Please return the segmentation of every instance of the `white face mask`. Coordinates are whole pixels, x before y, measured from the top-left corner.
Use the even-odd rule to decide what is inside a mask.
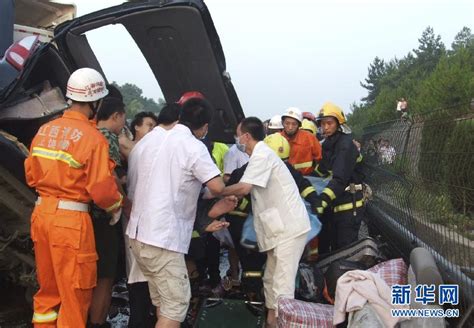
[[[206,137],[208,133],[207,129],[206,132],[201,136],[202,137],[198,139],[203,140],[206,138]]]
[[[207,128],[205,132],[202,136],[198,137],[193,131],[194,136],[198,139],[200,140],[204,140],[206,137],[208,133],[208,129]]]
[[[235,142],[236,146],[240,151],[245,153],[246,147],[246,145],[245,144],[241,144],[240,142],[240,138],[236,136],[235,137]]]

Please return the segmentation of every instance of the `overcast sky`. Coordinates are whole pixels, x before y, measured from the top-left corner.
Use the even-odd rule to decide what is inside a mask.
[[[376,56],[389,60],[394,57],[400,58],[418,46],[418,39],[428,25],[433,27],[436,34],[440,34],[445,45],[449,47],[455,36],[464,25],[473,29],[474,15],[474,1],[465,0],[329,0],[325,1],[297,0],[290,1],[208,0],[207,4],[223,46],[229,72],[246,116],[255,115],[263,119],[283,112],[288,106],[295,106],[305,111],[316,112],[325,101],[332,101],[348,110],[351,103],[360,101],[367,93],[359,84],[367,75],[367,68]],[[87,35],[108,79],[120,83],[131,82],[143,89],[145,96],[157,99],[162,93],[146,62],[133,41],[121,26],[113,26],[105,30],[92,32]],[[78,16],[124,2],[112,0],[76,0]]]

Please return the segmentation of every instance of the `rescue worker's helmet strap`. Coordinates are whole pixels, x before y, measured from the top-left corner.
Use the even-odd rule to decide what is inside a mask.
[[[90,108],[91,108],[92,112],[92,118],[96,117],[97,114],[102,105],[103,101],[103,98],[102,98],[97,101],[88,103]]]

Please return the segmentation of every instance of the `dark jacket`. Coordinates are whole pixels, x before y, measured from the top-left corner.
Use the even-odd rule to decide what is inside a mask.
[[[333,176],[327,186],[323,191],[323,194],[326,194],[330,200],[330,205],[335,206],[352,202],[352,195],[345,189],[352,183],[361,185],[364,177],[362,170],[362,156],[353,142],[352,135],[344,134],[338,131],[333,135],[325,140],[322,145],[323,153],[322,159],[319,164],[315,167],[315,176],[324,177]],[[362,191],[356,192],[356,200],[362,200]]]

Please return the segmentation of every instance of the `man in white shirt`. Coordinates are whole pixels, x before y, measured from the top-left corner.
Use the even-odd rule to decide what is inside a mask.
[[[233,144],[230,148],[224,157],[224,180],[226,184],[234,170],[239,168],[248,163],[249,159],[249,155],[246,153],[238,149],[237,145]]]
[[[157,327],[178,327],[185,318],[191,294],[184,257],[189,248],[196,212],[197,202],[203,183],[214,194],[220,195],[224,186],[219,170],[212,160],[204,144],[200,141],[207,133],[210,116],[210,106],[205,100],[195,99],[188,102],[183,106],[178,124],[168,131],[158,126],[145,136],[133,149],[130,155],[128,180],[133,204],[129,223],[126,232],[130,239],[131,248],[140,269],[148,280],[151,299],[157,310],[158,319]]]
[[[257,117],[250,117],[243,120],[237,128],[236,144],[245,149],[246,153],[251,156],[245,172],[239,183],[225,188],[222,195],[230,195],[243,196],[249,193],[251,194],[254,222],[259,250],[267,252],[267,260],[263,280],[266,305],[268,309],[267,324],[272,327],[276,325],[276,310],[279,297],[294,298],[295,281],[298,265],[306,243],[307,234],[310,229],[310,223],[308,214],[295,182],[284,162],[262,141],[265,136],[263,124]]]

